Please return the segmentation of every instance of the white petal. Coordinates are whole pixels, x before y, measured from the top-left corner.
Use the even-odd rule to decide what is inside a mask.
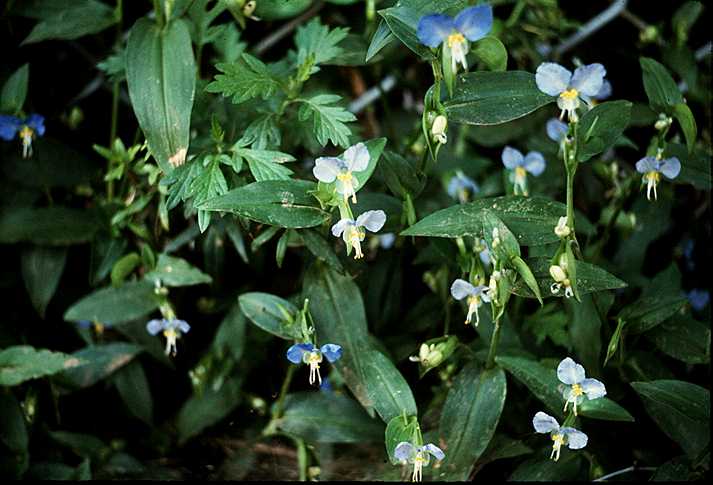
[[[601,381],[592,378],[588,378],[583,380],[581,384],[582,389],[587,396],[589,400],[600,398],[606,395],[606,389],[604,385]]]
[[[450,289],[452,297],[457,300],[461,300],[467,296],[472,295],[476,293],[476,289],[473,285],[466,281],[462,279],[456,279],[452,284]]]
[[[314,168],[313,169],[313,173],[320,182],[330,183],[334,181],[341,170],[342,161],[337,158],[331,157],[321,157],[316,159]]]
[[[559,424],[555,418],[543,412],[537,412],[532,421],[534,429],[539,433],[549,433],[555,430],[559,429]]]
[[[349,225],[354,222],[350,219],[342,219],[334,224],[331,229],[332,235],[339,238]]]
[[[580,383],[585,379],[585,371],[584,367],[578,364],[570,358],[568,357],[561,361],[557,369],[557,375],[560,381],[568,385],[572,385]]]
[[[348,148],[344,154],[344,158],[348,170],[354,172],[359,172],[365,170],[368,166],[370,160],[370,156],[367,148],[365,144],[360,142],[355,145]]]
[[[372,232],[376,232],[380,230],[385,223],[386,219],[386,213],[382,210],[370,210],[360,215],[356,220],[356,225],[359,227],[364,227]]]
[[[560,430],[567,438],[567,446],[571,449],[579,449],[584,448],[587,444],[588,440],[588,436],[584,433],[571,427],[567,427]]]

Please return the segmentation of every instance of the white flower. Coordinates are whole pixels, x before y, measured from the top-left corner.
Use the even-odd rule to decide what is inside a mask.
[[[587,445],[588,439],[586,434],[574,428],[568,427],[560,428],[559,424],[555,418],[543,412],[537,412],[533,419],[533,426],[537,433],[545,434],[549,432],[554,443],[550,458],[556,461],[559,459],[561,446],[566,445],[571,449],[579,449],[583,448]]]
[[[577,407],[584,399],[585,394],[589,400],[601,398],[606,395],[606,389],[603,383],[596,379],[590,378],[585,378],[585,368],[568,357],[561,361],[557,369],[557,375],[559,380],[563,383],[568,386],[563,392],[563,396],[566,401],[564,408],[565,413],[569,403],[573,403],[575,417],[577,414]]]
[[[556,235],[561,238],[565,238],[570,235],[571,231],[570,227],[567,224],[567,218],[568,217],[564,216],[559,218],[557,226],[553,229]]]
[[[482,302],[490,302],[489,287],[484,285],[475,286],[462,279],[456,279],[452,284],[450,291],[452,296],[459,301],[465,298],[468,305],[468,311],[465,324],[471,323],[472,315],[475,314],[476,318],[475,326],[477,327],[479,323],[479,318],[478,309],[482,304]]]
[[[356,195],[356,190],[358,187],[358,180],[354,177],[353,172],[360,172],[366,170],[370,160],[370,156],[367,148],[364,143],[358,143],[345,151],[343,159],[336,157],[321,157],[316,159],[313,173],[318,180],[325,183],[331,183],[336,181],[336,191],[340,194],[344,196],[345,202],[351,195],[353,204],[357,202]]]
[[[365,232],[362,228],[367,229],[372,232],[377,232],[382,228],[386,220],[386,214],[381,210],[370,210],[358,216],[356,220],[346,218],[342,219],[332,226],[331,231],[335,237],[342,237],[344,241],[355,249],[355,260],[364,257],[360,246],[365,237]]]

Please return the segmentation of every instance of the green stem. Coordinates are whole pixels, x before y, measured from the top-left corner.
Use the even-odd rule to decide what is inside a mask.
[[[158,23],[159,27],[163,27],[165,18],[164,20],[163,10],[161,7],[161,1],[159,0],[153,0],[154,9],[157,23]]]
[[[567,181],[566,188],[567,192],[566,196],[567,208],[567,224],[572,232],[574,232],[575,226],[573,194],[574,190],[574,178],[575,168],[567,168]]]
[[[272,418],[273,421],[281,417],[284,410],[284,400],[286,395],[288,391],[295,371],[298,366],[290,365],[288,369],[279,394],[277,402],[275,406],[274,411]]]
[[[486,369],[490,369],[494,367],[495,363],[495,358],[500,337],[500,328],[501,330],[499,319],[494,322],[495,327],[491,339],[490,347],[486,363]]]

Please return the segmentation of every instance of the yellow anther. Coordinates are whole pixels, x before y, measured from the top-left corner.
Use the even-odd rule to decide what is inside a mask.
[[[460,33],[455,33],[450,35],[449,35],[447,39],[448,47],[451,48],[455,45],[458,44],[463,43],[465,40],[464,36]]]
[[[579,95],[578,91],[573,88],[568,90],[563,91],[560,95],[560,97],[566,100],[571,100],[576,99]]]

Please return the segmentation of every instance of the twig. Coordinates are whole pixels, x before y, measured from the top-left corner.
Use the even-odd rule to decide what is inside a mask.
[[[633,465],[632,466],[616,471],[593,480],[595,482],[602,482],[610,478],[627,473],[637,471],[655,471],[657,467],[637,467]]]
[[[279,28],[271,34],[256,44],[252,52],[257,55],[261,55],[262,54],[289,34],[301,24],[318,13],[325,4],[321,1],[316,1],[312,7],[302,14]]]
[[[386,93],[392,89],[396,84],[396,80],[393,75],[389,75],[380,82],[378,86],[375,86],[366,91],[360,96],[349,104],[348,110],[356,115],[380,97],[382,93]]]

